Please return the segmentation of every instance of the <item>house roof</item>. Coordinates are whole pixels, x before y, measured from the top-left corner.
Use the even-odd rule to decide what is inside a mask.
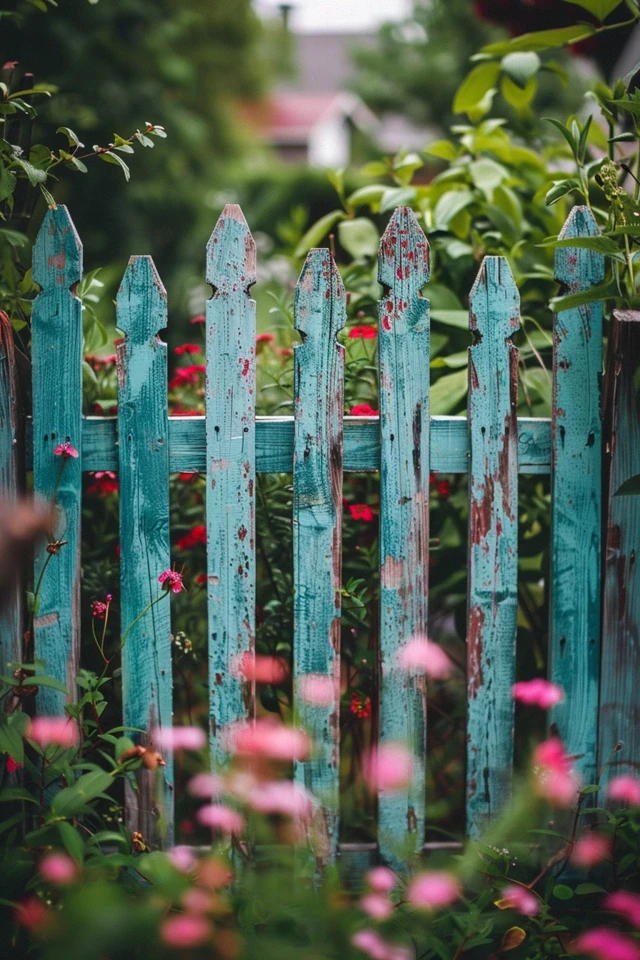
[[[375,116],[358,97],[353,94],[344,92],[334,92],[276,91],[263,101],[243,104],[243,114],[247,122],[268,137],[269,141],[275,144],[291,144],[306,143],[312,130],[321,122],[335,116],[341,116],[351,119],[358,128],[366,130],[373,130],[377,124]]]

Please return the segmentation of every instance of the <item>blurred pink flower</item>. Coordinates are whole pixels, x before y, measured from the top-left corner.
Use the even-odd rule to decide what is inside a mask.
[[[368,954],[373,960],[388,960],[389,948],[383,939],[374,931],[369,929],[365,929],[354,934],[351,939],[351,943],[356,947]]]
[[[211,799],[223,792],[224,785],[221,778],[205,772],[201,772],[193,776],[189,781],[187,785],[187,791],[193,796],[202,799]]]
[[[637,942],[618,932],[604,927],[599,927],[587,931],[577,937],[571,945],[573,952],[588,954],[598,960],[640,960],[640,946]]]
[[[537,746],[534,751],[534,764],[546,767],[557,772],[567,772],[571,769],[572,763],[572,759],[566,754],[561,740],[557,737],[552,737]]]
[[[605,909],[622,915],[629,923],[637,928],[640,928],[640,895],[631,892],[620,890],[609,895],[604,902]]]
[[[417,874],[410,883],[407,894],[408,901],[419,907],[429,910],[433,910],[450,904],[458,898],[461,892],[459,884],[455,877],[445,871],[427,871]]]
[[[410,782],[413,770],[413,759],[411,753],[402,743],[388,743],[372,749],[365,763],[365,777],[372,791],[396,791],[405,788]]]
[[[198,859],[195,854],[193,846],[179,845],[170,849],[167,855],[175,867],[182,873],[192,873],[198,863]]]
[[[396,887],[398,879],[396,875],[390,868],[383,866],[378,866],[369,870],[366,874],[366,880],[370,888],[375,891],[381,893],[389,893]]]
[[[76,864],[67,854],[59,852],[53,852],[46,855],[40,862],[38,869],[41,876],[46,882],[61,886],[72,884],[78,875],[78,868]]]
[[[536,747],[533,757],[535,780],[535,784],[538,795],[544,798],[553,806],[559,808],[565,808],[570,806],[576,801],[580,783],[578,775],[571,770],[572,764],[572,758],[565,753],[563,745],[560,739],[556,737],[552,737]]]
[[[156,727],[151,729],[151,739],[161,752],[170,752],[181,749],[194,750],[200,750],[206,746],[206,734],[200,727],[192,726],[178,726],[176,727]]]
[[[40,928],[45,924],[49,917],[49,911],[43,901],[35,896],[30,896],[17,904],[14,914],[16,921],[22,926],[30,930],[36,930]]]
[[[229,807],[221,804],[209,804],[200,808],[197,813],[196,818],[200,824],[220,831],[227,834],[240,834],[244,828],[244,820],[239,812]]]
[[[166,592],[171,591],[175,593],[179,593],[184,589],[183,578],[182,574],[175,570],[166,570],[159,575],[158,580]]]
[[[67,441],[54,448],[53,452],[55,456],[60,456],[64,458],[78,458],[79,454],[78,450],[70,444],[71,443]]]
[[[303,760],[309,755],[310,745],[308,735],[301,730],[288,727],[276,720],[266,719],[259,719],[252,723],[240,723],[232,725],[226,732],[231,751],[240,755],[264,757],[282,761]]]
[[[210,923],[205,917],[183,914],[171,914],[164,919],[160,928],[160,937],[165,944],[176,949],[182,949],[200,946],[213,936],[213,931]]]
[[[444,679],[450,675],[452,667],[452,663],[447,655],[439,645],[430,641],[425,635],[416,634],[403,644],[400,649],[398,655],[399,666],[407,672],[414,671],[425,673],[430,679]]]
[[[512,687],[512,698],[524,704],[536,706],[546,710],[563,701],[564,697],[564,692],[561,687],[542,678],[536,678],[529,681],[516,682]]]
[[[250,805],[258,812],[266,814],[278,814],[298,818],[304,821],[308,821],[312,819],[315,803],[313,796],[300,784],[287,780],[262,782],[252,793],[249,800]]]
[[[630,806],[640,806],[640,780],[631,775],[627,774],[616,777],[611,780],[608,785],[607,792],[609,799],[613,800],[617,800]]]
[[[67,748],[79,745],[80,741],[79,729],[76,721],[67,717],[57,717],[39,716],[30,720],[25,732],[26,737],[41,746],[45,746],[49,744],[55,744]]]
[[[517,884],[512,884],[505,888],[502,895],[504,900],[508,900],[511,908],[526,916],[532,917],[538,915],[540,908],[540,903],[537,897],[529,890]]]
[[[208,912],[211,908],[213,904],[211,893],[201,888],[193,887],[185,892],[180,901],[189,914],[199,914]]]
[[[586,868],[590,868],[601,862],[611,855],[611,845],[609,839],[592,831],[582,835],[576,842],[571,853],[570,859],[575,865]]]
[[[359,904],[360,908],[375,920],[382,921],[389,918],[393,911],[393,905],[386,895],[379,893],[368,893],[361,897]]]
[[[288,665],[282,658],[262,655],[256,655],[248,651],[232,657],[230,667],[233,676],[242,678],[247,681],[265,684],[280,684],[288,677]]]
[[[336,684],[332,676],[315,673],[310,673],[300,677],[297,682],[296,692],[303,701],[315,706],[330,706],[335,700],[339,698],[339,693],[336,689]]]

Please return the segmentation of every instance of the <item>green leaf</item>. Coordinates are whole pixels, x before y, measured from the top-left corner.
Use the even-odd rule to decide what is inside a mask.
[[[430,407],[432,415],[446,415],[458,408],[466,396],[468,387],[468,376],[466,368],[453,373],[444,375],[431,386],[430,397]]]
[[[364,176],[369,177],[385,176],[388,172],[388,167],[384,162],[378,161],[373,161],[362,165],[359,169],[359,173]]]
[[[578,142],[572,131],[560,121],[554,118],[548,117],[543,117],[542,119],[551,123],[558,129],[568,144],[575,158],[577,159],[578,153]]]
[[[342,221],[338,224],[338,236],[340,244],[353,258],[373,257],[377,255],[380,239],[378,231],[373,222],[366,218],[356,218]]]
[[[620,485],[613,495],[615,496],[631,496],[640,494],[640,474],[628,479]]]
[[[112,786],[114,782],[113,777],[101,770],[96,770],[82,776],[74,785],[62,789],[53,799],[51,807],[52,814],[56,817],[69,817],[74,815],[80,808]]]
[[[526,52],[516,52],[508,54],[501,60],[501,66],[504,73],[509,77],[512,82],[522,90],[526,89],[528,82],[539,72],[541,65],[541,61],[539,56],[535,52],[530,51]]]
[[[596,236],[594,237],[577,237],[560,239],[556,238],[548,238],[536,246],[542,247],[565,248],[580,248],[587,249],[609,255],[614,255],[619,253],[619,247],[609,236]],[[640,224],[638,228],[640,231]]]
[[[84,843],[80,834],[72,825],[65,821],[58,821],[57,826],[63,846],[69,855],[81,866],[84,859]]]
[[[462,210],[471,204],[474,200],[474,194],[468,190],[451,190],[441,196],[435,207],[434,214],[434,225],[436,230],[446,230],[451,220]]]
[[[29,791],[24,788],[20,787],[7,786],[0,791],[0,802],[23,801],[37,804],[38,802]]]
[[[103,161],[117,165],[122,169],[126,180],[129,181],[130,177],[130,171],[128,165],[116,153],[107,152],[97,154]]]
[[[399,187],[387,188],[382,196],[380,206],[380,212],[384,213],[389,210],[395,209],[396,206],[411,205],[415,202],[416,196],[416,190],[414,187],[405,186]]]
[[[13,194],[17,183],[17,179],[15,174],[7,169],[3,164],[0,164],[0,202],[4,201]]]
[[[479,189],[485,196],[487,200],[491,200],[495,189],[505,180],[508,175],[507,170],[499,164],[489,158],[482,158],[469,163],[469,173],[475,187]]]
[[[589,12],[602,22],[618,7],[625,1],[623,0],[565,0],[565,1],[581,7]]]
[[[577,885],[575,891],[576,895],[585,895],[598,893],[599,894],[608,892],[603,887],[597,884],[589,882],[585,882]]]
[[[304,257],[310,249],[317,246],[327,235],[330,232],[337,222],[346,218],[346,214],[341,210],[334,210],[326,214],[310,227],[299,242],[294,255],[297,257]]]
[[[534,77],[529,80],[524,89],[522,89],[511,80],[509,76],[503,76],[501,83],[501,92],[509,104],[513,106],[516,110],[522,110],[529,105],[535,95],[537,88],[537,79]]]
[[[486,112],[491,107],[486,105],[485,98],[490,91],[495,89],[500,70],[500,64],[495,61],[487,61],[473,68],[461,83],[456,92],[453,104],[453,113],[473,113],[477,111]]]
[[[615,297],[618,293],[618,288],[614,281],[610,280],[593,286],[587,290],[563,296],[554,297],[550,301],[550,307],[554,312],[558,312],[576,308],[594,302],[598,302]]]
[[[574,178],[570,178],[562,181],[555,182],[547,192],[545,196],[545,201],[546,205],[552,205],[570,192],[576,189],[580,189],[580,184],[578,180]]]
[[[442,309],[440,310],[432,310],[431,315],[431,319],[437,322],[460,329],[469,330],[469,316],[467,311],[459,310],[454,310]]]
[[[563,900],[568,900],[572,898],[574,894],[574,892],[571,887],[563,884],[556,884],[553,889],[553,895],[557,898]]]
[[[70,128],[65,126],[61,126],[57,128],[56,133],[60,133],[64,134],[67,138],[69,144],[73,146],[80,147],[85,146],[80,141],[78,135]]]
[[[378,184],[362,187],[355,191],[346,199],[345,204],[348,209],[354,209],[361,206],[369,206],[372,212],[375,213],[379,211],[381,199],[388,187]]]
[[[512,52],[527,51],[542,51],[550,48],[570,45],[593,35],[596,31],[594,27],[587,24],[577,24],[569,26],[523,34],[510,40],[493,43],[483,47],[480,52],[497,56],[503,56]]]
[[[13,160],[24,170],[31,185],[34,186],[45,183],[47,179],[47,175],[46,171],[36,168],[33,164],[28,161],[18,157]]]
[[[457,149],[454,143],[448,140],[439,140],[429,144],[424,149],[425,154],[448,161],[454,160],[458,153]]]

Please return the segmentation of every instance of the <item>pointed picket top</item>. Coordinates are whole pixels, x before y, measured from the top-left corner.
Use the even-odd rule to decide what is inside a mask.
[[[225,293],[247,292],[249,287],[256,282],[256,248],[254,240],[240,206],[236,204],[227,204],[219,218],[208,242],[206,250],[206,280],[218,291]]]
[[[407,301],[417,296],[422,288],[430,280],[429,245],[425,235],[418,223],[414,213],[410,207],[397,207],[394,212],[381,239],[378,260],[378,280],[389,293],[386,308],[389,321],[400,311],[407,306]],[[390,324],[385,323],[386,316],[382,316],[382,329],[390,329]]]
[[[66,206],[60,205],[55,208],[49,209],[40,228],[34,245],[33,264],[33,279],[45,290],[61,286],[68,288],[79,282],[82,276],[82,244]]]
[[[132,343],[145,343],[156,338],[160,330],[167,327],[167,295],[152,258],[148,256],[131,256],[117,295],[117,325]]]
[[[555,252],[554,276],[557,281],[569,287],[569,292],[579,292],[603,281],[604,275],[604,256],[599,252],[581,247],[558,247]],[[583,238],[600,236],[600,230],[593,214],[589,208],[583,205],[573,207],[563,227],[558,239]]]
[[[469,296],[469,326],[471,331],[476,334],[479,342],[486,336],[508,340],[520,327],[520,304],[518,290],[510,267],[506,258],[502,256],[485,256]]]
[[[333,257],[327,248],[315,248],[310,250],[303,266],[296,286],[295,297],[296,306],[294,323],[295,329],[306,337],[312,336],[327,335],[324,327],[328,326],[329,336],[335,338],[339,330],[343,328],[346,322],[346,310],[343,283]]]

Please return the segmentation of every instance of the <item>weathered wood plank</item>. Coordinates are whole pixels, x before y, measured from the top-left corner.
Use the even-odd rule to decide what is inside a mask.
[[[295,291],[295,328],[302,334],[302,343],[295,348],[294,399],[295,429],[293,479],[294,623],[293,675],[296,722],[311,734],[315,746],[311,758],[294,766],[295,777],[322,802],[310,830],[311,849],[318,868],[334,859],[338,842],[339,794],[340,642],[342,517],[342,425],[344,405],[344,350],[335,337],[346,321],[346,298],[342,281],[329,250],[317,249],[309,253]],[[329,703],[317,705],[305,698],[305,686],[316,674],[331,682],[333,693]]]
[[[35,243],[33,257],[33,277],[43,289],[33,303],[32,324],[33,416],[33,464],[35,493],[46,499],[55,499],[59,514],[53,539],[64,542],[54,554],[43,549],[36,555],[35,582],[39,587],[39,604],[34,623],[35,655],[46,662],[46,672],[64,683],[73,696],[80,655],[80,541],[82,462],[82,322],[80,301],[70,289],[82,277],[82,247],[66,207],[60,206],[47,212]],[[63,712],[64,694],[43,687],[37,694],[37,711],[45,716]],[[67,441],[81,453],[77,458],[56,456],[53,450]]]
[[[117,344],[118,387],[118,435],[119,439],[121,624],[123,633],[129,629],[122,652],[123,724],[148,731],[145,736],[138,735],[143,745],[158,749],[148,733],[156,726],[169,727],[172,721],[172,672],[170,626],[170,604],[168,596],[151,606],[163,592],[158,577],[170,567],[168,414],[167,391],[167,348],[157,335],[167,324],[166,293],[150,256],[131,257],[117,296],[117,325],[126,337]],[[173,760],[170,752],[165,756],[166,766],[155,771],[140,769],[137,779],[138,793],[126,784],[126,818],[129,829],[141,832],[149,846],[158,847],[171,842],[173,831]]]
[[[638,678],[640,674],[640,572],[637,558],[640,553],[640,496],[615,496],[623,482],[640,474],[640,397],[637,387],[640,364],[640,312],[615,312],[612,325],[605,382],[605,494],[607,498],[606,529],[606,552],[604,572],[602,654],[601,664],[599,744],[598,770],[609,762],[602,779],[605,783],[612,774],[638,772],[640,760],[640,705],[638,697]],[[620,750],[612,753],[619,740],[623,743]]]
[[[211,756],[214,764],[223,760],[226,754],[220,733],[225,725],[253,714],[254,688],[230,670],[233,658],[254,650],[255,616],[255,304],[247,292],[256,279],[255,244],[239,206],[227,204],[207,245],[206,279],[214,287],[214,296],[206,303],[207,372],[206,391],[206,434],[209,668]]]
[[[380,509],[380,645],[379,734],[381,743],[404,742],[413,753],[414,769],[410,786],[404,791],[379,794],[379,842],[382,859],[399,865],[402,852],[420,848],[424,840],[426,723],[426,688],[424,676],[410,676],[399,669],[397,656],[400,645],[413,634],[427,632],[427,610],[429,547],[429,349],[429,302],[419,294],[429,277],[429,247],[410,207],[397,208],[383,236],[379,256],[379,279],[385,293],[379,305],[379,356],[381,464]]]
[[[477,837],[490,820],[503,809],[510,796],[513,754],[513,704],[511,689],[515,676],[518,556],[517,465],[517,439],[518,351],[510,339],[520,326],[520,300],[506,257],[485,257],[470,295],[470,328],[477,342],[469,348],[469,397],[468,401],[470,458],[469,487],[469,550],[467,653],[467,833]]]
[[[24,488],[24,418],[19,399],[18,379],[15,361],[13,333],[11,322],[6,313],[0,310],[0,496],[8,503],[15,502],[19,494]],[[24,585],[17,581],[4,601],[0,613],[0,672],[7,674],[7,662],[22,660],[22,642],[24,627]]]
[[[593,783],[596,772],[600,644],[601,530],[601,479],[602,457],[601,412],[602,333],[602,303],[597,303],[557,313],[554,318],[553,400],[552,412],[552,531],[550,585],[551,606],[549,647],[551,679],[565,690],[565,701],[554,708],[550,715],[570,754],[580,756],[575,765],[587,783]],[[582,291],[601,281],[604,275],[604,256],[582,248],[565,248],[556,250],[555,275],[565,292]],[[585,207],[575,207],[561,232],[561,238],[598,235],[599,231],[592,213]]]

